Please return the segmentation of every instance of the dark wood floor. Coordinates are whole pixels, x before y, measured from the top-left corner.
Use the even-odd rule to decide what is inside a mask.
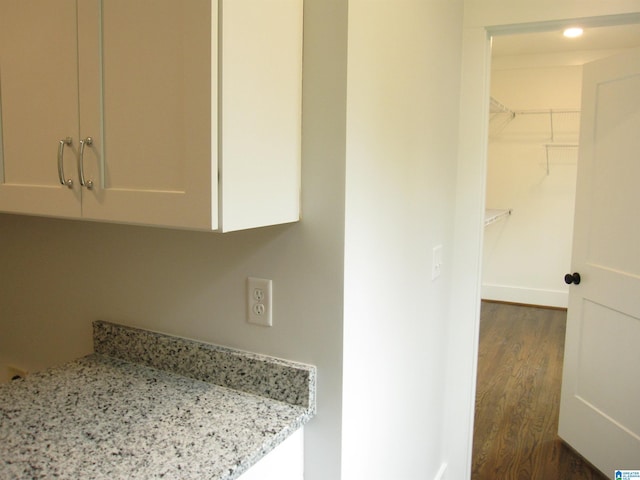
[[[481,315],[473,456],[472,480],[607,480],[605,476],[593,468],[557,438],[557,434],[566,316],[566,311],[488,302],[483,302]]]

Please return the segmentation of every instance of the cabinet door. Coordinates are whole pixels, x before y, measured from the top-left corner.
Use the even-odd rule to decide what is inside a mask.
[[[74,217],[80,215],[80,191],[76,179],[76,159],[78,144],[78,103],[76,13],[76,2],[72,0],[1,0],[0,6],[0,211]],[[63,152],[63,167],[66,179],[71,178],[74,182],[72,189],[59,182],[57,159],[60,139],[71,138],[71,145],[66,145]]]
[[[89,0],[78,4],[80,59],[80,96],[81,138],[92,137],[93,143],[85,149],[84,162],[85,179],[93,181],[93,188],[83,190],[83,218],[130,223],[205,229],[217,228],[217,135],[212,135],[217,129],[217,96],[212,97],[211,92],[217,92],[217,34],[212,34],[211,25],[217,25],[217,6],[209,0]]]
[[[304,429],[300,428],[286,439],[239,477],[239,480],[304,480]]]

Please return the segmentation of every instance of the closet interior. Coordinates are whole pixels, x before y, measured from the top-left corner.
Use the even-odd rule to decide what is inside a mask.
[[[566,308],[567,289],[562,280],[570,264],[576,174],[577,170],[580,114],[581,66],[560,65],[552,56],[547,59],[536,57],[529,64],[520,59],[516,62],[505,59],[494,61],[490,105],[487,172],[482,299]]]

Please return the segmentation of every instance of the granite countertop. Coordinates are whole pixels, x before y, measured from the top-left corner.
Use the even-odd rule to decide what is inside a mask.
[[[94,322],[94,355],[0,386],[0,478],[21,479],[53,478],[68,479],[90,478],[95,479],[146,478],[234,480],[311,418],[315,412],[315,367],[102,322]]]

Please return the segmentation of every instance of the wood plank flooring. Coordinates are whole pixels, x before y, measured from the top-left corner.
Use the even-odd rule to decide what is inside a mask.
[[[483,302],[481,316],[473,455],[472,480],[604,480],[608,478],[592,467],[559,439],[557,435],[566,317],[566,311],[489,302]]]

